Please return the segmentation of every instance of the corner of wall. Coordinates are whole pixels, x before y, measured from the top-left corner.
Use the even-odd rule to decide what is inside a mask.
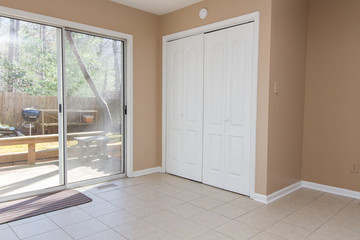
[[[292,1],[282,0],[272,0],[271,28],[271,39],[269,93],[269,117],[268,156],[268,166],[267,193],[271,194],[283,188],[291,185],[301,180],[303,132],[305,84],[307,15],[307,0],[296,0]]]

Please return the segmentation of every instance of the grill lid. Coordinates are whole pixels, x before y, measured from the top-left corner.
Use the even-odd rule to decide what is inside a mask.
[[[26,108],[22,110],[22,114],[23,118],[27,121],[32,122],[36,121],[40,116],[41,111],[33,108]]]

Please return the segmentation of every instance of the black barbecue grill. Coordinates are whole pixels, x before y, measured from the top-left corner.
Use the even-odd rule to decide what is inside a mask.
[[[40,116],[41,111],[38,110],[33,108],[26,108],[22,110],[22,115],[25,121],[28,122],[35,122]]]
[[[24,121],[21,127],[29,128],[29,135],[31,135],[31,130],[34,126],[34,122],[40,117],[41,111],[33,108],[26,108],[22,110],[22,116],[24,120]]]

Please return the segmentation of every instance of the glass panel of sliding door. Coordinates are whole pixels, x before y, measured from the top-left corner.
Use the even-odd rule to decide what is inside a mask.
[[[61,64],[62,60],[61,53],[61,29],[40,24],[4,17],[0,17],[0,143],[0,200],[9,199],[13,196],[23,196],[32,194],[64,184],[63,162],[59,150],[59,135],[62,131],[61,124],[62,119],[58,111],[58,105],[61,100]],[[60,149],[63,147],[60,140]]]
[[[119,174],[124,172],[123,150],[123,141],[124,137],[123,130],[123,55],[123,41],[71,31],[65,31],[65,100],[66,124],[67,146],[67,172],[68,182],[71,183],[104,177]]]

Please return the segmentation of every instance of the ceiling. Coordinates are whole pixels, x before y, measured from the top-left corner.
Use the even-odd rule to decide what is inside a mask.
[[[118,3],[138,9],[158,15],[161,15],[177,10],[191,5],[203,1],[201,0],[109,0]]]

